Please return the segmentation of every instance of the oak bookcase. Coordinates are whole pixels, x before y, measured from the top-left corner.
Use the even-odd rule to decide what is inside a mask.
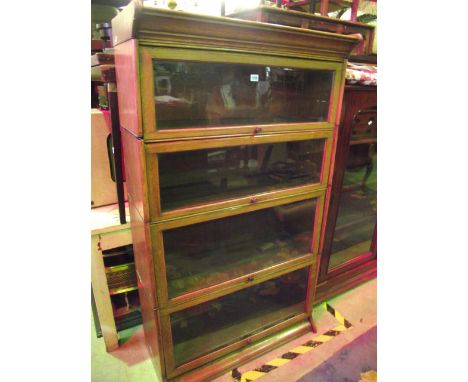
[[[355,37],[317,31],[144,7],[134,0],[112,22],[119,105],[137,279],[146,341],[157,372],[162,380],[206,381],[280,344],[313,329],[312,311],[318,267],[318,249],[325,203],[329,193],[336,130],[344,84],[346,58],[359,40]]]

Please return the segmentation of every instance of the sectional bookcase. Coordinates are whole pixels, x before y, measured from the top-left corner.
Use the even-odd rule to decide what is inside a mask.
[[[337,121],[343,91],[345,62],[357,39],[350,36],[144,7],[138,2],[133,2],[112,22],[120,116],[137,279],[146,340],[157,372],[163,380],[205,381],[271,348],[313,329],[312,312],[317,273],[319,240],[330,179]]]

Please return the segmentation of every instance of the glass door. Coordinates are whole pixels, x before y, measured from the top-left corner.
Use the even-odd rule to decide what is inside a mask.
[[[169,211],[180,208],[188,207],[251,195],[308,185],[320,184],[324,151],[326,139],[309,139],[307,140],[224,147],[168,153],[162,153],[158,155],[158,166],[161,209],[163,213]]]
[[[173,143],[151,143],[146,146],[147,164],[147,172],[150,185],[148,194],[151,220],[156,222],[212,210],[247,204],[256,204],[269,200],[326,188],[331,153],[332,133],[325,131],[319,132],[290,133],[285,137],[279,134],[267,136],[190,140]]]
[[[220,356],[250,343],[252,338],[259,339],[271,333],[273,329],[295,322],[306,317],[307,295],[310,267],[305,267],[294,271],[288,272],[263,282],[252,285],[238,291],[180,310],[169,312],[163,316],[163,324],[169,329],[167,341],[171,344],[171,349],[166,356],[169,367],[168,374],[173,375],[208,359]]]
[[[357,110],[348,129],[344,123],[344,129],[341,140],[338,144],[335,166],[334,184],[329,209],[329,216],[325,232],[325,238],[322,253],[322,259],[319,282],[323,282],[376,258],[377,191],[377,111],[375,107]]]
[[[312,252],[311,244],[314,231],[314,222],[317,199],[296,202],[205,222],[167,230],[162,233],[166,266],[168,293],[170,299],[183,294],[215,285],[298,259],[305,256],[310,256]]]
[[[333,75],[333,71],[248,64],[222,63],[153,59],[153,76],[154,80],[156,127],[160,130],[195,128],[211,128],[219,126],[264,125],[270,124],[310,122],[322,122],[327,120],[328,116]]]
[[[193,51],[174,48],[146,48],[141,50],[143,127],[145,140],[245,134],[260,134],[319,129],[333,129],[338,103],[338,97],[342,76],[342,63],[315,61],[314,60],[232,52],[198,51],[195,56]]]
[[[329,272],[351,261],[361,254],[370,252],[377,218],[377,153],[376,110],[363,110],[356,115],[349,145],[339,205],[338,214],[333,240],[329,265]]]

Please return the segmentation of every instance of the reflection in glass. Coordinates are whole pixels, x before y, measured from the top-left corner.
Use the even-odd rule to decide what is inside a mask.
[[[200,356],[252,335],[276,324],[280,323],[293,316],[304,312],[308,278],[308,268],[305,268],[292,272],[202,304],[171,314],[170,317],[174,350],[175,364],[179,365]]]
[[[236,197],[246,196],[250,194],[275,190],[315,183],[319,183],[325,139],[314,140],[287,142],[200,150],[163,154],[158,154],[160,185],[160,195],[162,211]]]
[[[340,201],[338,215],[332,245],[332,253],[330,258],[329,269],[343,264],[365,253],[370,251],[371,244],[377,217],[377,151],[376,128],[376,112],[366,111],[357,116],[356,125],[353,127]]]
[[[327,120],[333,75],[333,71],[254,65],[158,60],[153,61],[157,129],[173,129],[193,127],[204,127],[303,122],[315,122]]]
[[[169,298],[180,294],[210,286],[306,255],[311,252],[311,243],[314,226],[316,199],[310,199],[305,201],[297,202],[238,215],[163,231],[163,237]]]

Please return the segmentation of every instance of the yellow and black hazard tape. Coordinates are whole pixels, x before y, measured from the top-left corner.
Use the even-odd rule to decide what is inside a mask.
[[[328,312],[332,314],[339,323],[344,326],[348,329],[352,326],[350,322],[346,320],[343,316],[327,303],[325,301],[325,306]]]
[[[295,348],[286,353],[283,354],[279,357],[267,362],[262,366],[248,372],[241,374],[237,368],[232,371],[232,377],[236,380],[242,382],[248,382],[253,381],[265,375],[271,371],[276,369],[281,366],[286,364],[302,354],[306,353],[337,336],[341,333],[352,327],[351,323],[344,318],[343,316],[327,303],[324,302],[327,311],[332,314],[339,323],[339,325],[330,330]]]

